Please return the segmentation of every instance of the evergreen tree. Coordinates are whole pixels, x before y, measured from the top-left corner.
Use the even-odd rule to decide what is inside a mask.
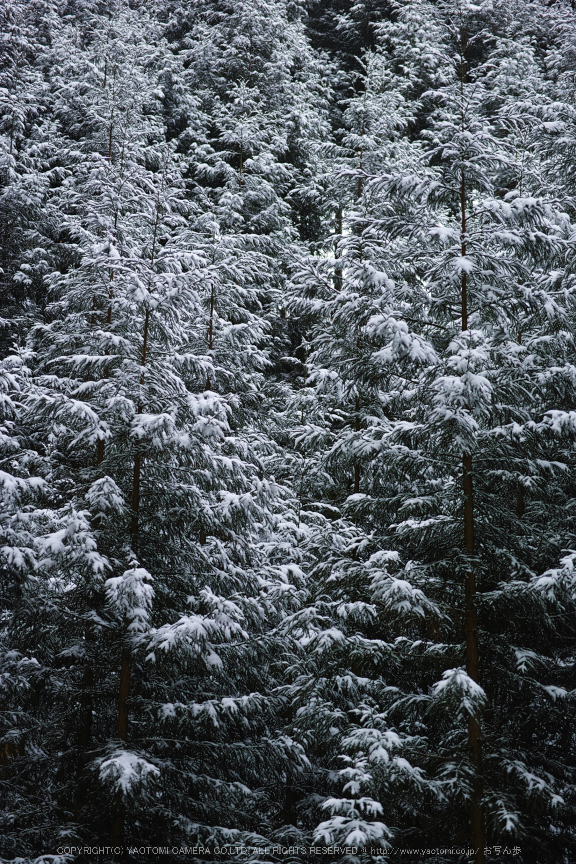
[[[306,848],[311,842],[358,846],[354,861],[381,861],[396,850],[422,861],[505,861],[514,846],[523,864],[573,860],[575,791],[572,706],[574,692],[574,316],[574,12],[571,2],[434,0],[298,3],[281,0],[7,0],[0,11],[0,469],[1,511],[0,738],[1,854],[11,860],[44,862],[60,845],[279,846]],[[271,854],[265,860],[314,860],[312,853]],[[253,851],[228,860],[264,860]]]
[[[29,338],[33,367],[19,398],[18,424],[33,453],[42,453],[55,496],[35,543],[42,556],[20,555],[20,570],[10,570],[23,598],[7,621],[8,667],[11,676],[15,650],[28,678],[43,678],[43,698],[13,703],[25,717],[7,729],[7,741],[27,742],[15,768],[22,803],[10,817],[10,852],[36,854],[59,841],[142,840],[226,841],[265,828],[276,801],[259,791],[262,770],[282,776],[287,764],[298,770],[305,758],[301,748],[279,733],[279,698],[274,695],[273,636],[265,637],[284,607],[293,604],[302,575],[287,557],[293,531],[285,517],[277,523],[285,493],[267,478],[258,450],[266,457],[267,442],[250,418],[264,356],[259,348],[266,328],[255,314],[262,306],[257,296],[269,268],[268,257],[251,244],[221,240],[212,216],[187,202],[180,162],[164,142],[161,116],[152,99],[161,50],[148,48],[151,25],[122,8],[101,28],[94,17],[87,50],[69,52],[69,74],[60,91],[62,133],[87,140],[88,154],[72,155],[69,178],[57,195],[73,266],[49,277],[53,299],[47,323],[37,324]],[[51,621],[39,643],[34,624],[42,615]],[[39,782],[48,793],[39,801],[32,791]],[[13,521],[22,502],[15,497],[9,514]],[[250,747],[242,742],[249,729]]]
[[[0,351],[4,356],[15,338],[23,335],[45,301],[42,279],[46,269],[43,251],[37,248],[37,238],[50,183],[50,159],[53,153],[47,132],[53,125],[47,111],[45,72],[54,20],[52,4],[39,2],[5,4],[0,12],[0,288]]]
[[[334,580],[344,597],[374,604],[364,615],[364,629],[373,614],[381,659],[374,681],[383,691],[341,740],[349,765],[340,771],[352,796],[326,800],[334,816],[317,830],[332,839],[358,825],[348,837],[394,836],[400,846],[470,844],[478,862],[485,859],[485,846],[533,836],[548,861],[570,848],[571,768],[558,759],[558,730],[568,724],[568,703],[556,700],[571,686],[564,667],[566,627],[573,609],[570,592],[545,596],[543,571],[568,574],[556,564],[572,541],[563,513],[571,497],[569,452],[558,460],[558,435],[571,437],[571,415],[556,409],[569,387],[564,369],[569,357],[570,278],[564,276],[571,235],[570,218],[538,189],[516,188],[524,167],[515,132],[534,121],[508,99],[495,105],[487,86],[492,64],[469,62],[483,28],[482,12],[457,3],[427,9],[431,33],[443,21],[445,34],[436,46],[444,74],[452,68],[453,81],[426,94],[429,116],[416,153],[424,153],[427,171],[391,171],[365,179],[361,206],[348,217],[350,234],[341,241],[336,283],[330,278],[331,262],[300,272],[294,310],[317,309],[318,324],[311,337],[318,394],[331,406],[319,430],[311,425],[300,433],[305,442],[326,441],[322,463],[332,479],[323,494],[333,495],[362,532],[355,542],[341,546],[342,528],[318,589],[321,595]],[[394,749],[404,744],[412,790],[410,804],[398,796],[410,783],[395,776]],[[374,816],[383,811],[369,801],[384,805],[383,820],[358,822],[364,801]],[[527,621],[546,621],[538,640]],[[381,749],[372,756],[376,727]],[[529,735],[540,727],[537,744]],[[403,82],[392,89],[407,92]]]

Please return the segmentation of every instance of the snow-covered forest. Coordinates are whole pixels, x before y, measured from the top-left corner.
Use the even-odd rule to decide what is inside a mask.
[[[576,13],[573,0],[124,0],[0,0],[0,860],[49,864],[128,861],[365,864],[397,860],[435,864],[574,864],[576,857]]]

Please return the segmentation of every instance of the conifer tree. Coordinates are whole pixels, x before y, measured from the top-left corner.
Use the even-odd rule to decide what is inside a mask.
[[[430,114],[417,149],[424,148],[425,171],[393,170],[365,179],[361,205],[348,219],[350,234],[339,244],[345,252],[334,291],[329,263],[300,272],[296,313],[313,303],[319,318],[311,339],[318,392],[329,395],[328,429],[304,428],[301,439],[328,443],[322,462],[333,479],[327,487],[365,536],[344,550],[340,544],[322,592],[343,571],[375,610],[376,633],[394,657],[380,674],[379,725],[392,745],[371,757],[374,709],[369,702],[355,732],[341,739],[350,763],[340,773],[358,800],[327,799],[334,816],[318,829],[325,837],[337,837],[367,798],[384,804],[380,835],[406,845],[468,842],[475,849],[475,861],[485,861],[485,846],[512,838],[538,837],[541,853],[552,856],[568,844],[569,804],[560,817],[563,791],[570,801],[573,776],[555,761],[557,717],[546,733],[541,694],[556,702],[562,675],[563,635],[573,605],[569,590],[554,614],[543,591],[543,571],[567,574],[557,563],[571,543],[571,529],[559,515],[572,494],[566,478],[572,458],[557,460],[558,435],[570,435],[570,414],[557,413],[557,394],[567,392],[562,360],[543,347],[554,340],[555,350],[570,350],[564,336],[570,313],[564,305],[569,282],[560,287],[572,230],[566,213],[535,188],[515,189],[522,167],[515,130],[532,122],[511,103],[494,105],[487,90],[491,60],[472,62],[484,23],[481,12],[458,3],[425,8],[431,31],[444,27],[436,46],[443,72],[452,69],[452,81],[421,97]],[[397,812],[398,788],[391,782],[393,745],[401,746],[403,730],[414,784],[411,805]],[[551,622],[529,673],[527,657],[535,638],[530,628],[522,632],[527,603],[533,616]],[[537,747],[521,733],[520,714],[509,714],[513,701],[534,724],[544,723]],[[548,818],[554,822],[552,847],[543,853]],[[542,516],[549,521],[546,541],[540,528]],[[549,529],[553,512],[558,516],[557,529]],[[377,828],[362,826],[365,838]]]
[[[44,69],[47,59],[52,29],[55,25],[52,4],[43,2],[15,3],[4,4],[0,14],[0,199],[0,272],[1,296],[0,351],[5,355],[14,339],[24,337],[26,329],[37,314],[45,299],[41,278],[46,271],[45,257],[37,242],[38,235],[50,184],[50,160],[54,153],[46,131],[54,124],[46,117],[48,106]]]
[[[523,864],[574,859],[574,507],[575,373],[574,354],[574,12],[571,2],[434,0],[298,3],[275,0],[7,0],[0,10],[0,586],[0,742],[1,854],[11,860],[44,862],[60,845],[265,846],[352,845],[365,863],[419,847],[418,860],[472,860],[507,861],[514,846]],[[228,860],[264,860],[255,852]]]
[[[299,567],[290,568],[291,518],[278,520],[286,493],[269,480],[257,450],[266,458],[266,440],[251,419],[250,400],[254,401],[264,357],[260,347],[266,327],[258,319],[260,286],[269,267],[267,256],[252,245],[221,238],[217,221],[186,200],[181,162],[166,143],[155,87],[163,52],[149,46],[153,25],[122,7],[109,18],[92,20],[88,51],[69,51],[69,72],[58,90],[63,135],[87,140],[88,154],[71,154],[69,180],[57,191],[63,230],[75,265],[49,277],[53,299],[49,319],[31,331],[32,369],[19,396],[18,424],[33,452],[42,453],[54,492],[54,530],[38,529],[41,561],[24,557],[19,578],[33,596],[8,619],[7,637],[30,675],[47,679],[43,699],[29,705],[29,732],[9,727],[7,740],[29,738],[16,768],[23,805],[10,829],[11,851],[35,854],[61,839],[127,842],[132,838],[226,841],[259,830],[275,800],[259,792],[261,771],[281,775],[290,763],[299,771],[305,760],[302,748],[278,732],[279,698],[274,695],[273,636],[265,637],[284,607],[293,604],[301,577]],[[33,653],[42,670],[26,659],[33,648],[34,621],[49,608],[52,626]],[[36,777],[51,793],[39,802],[32,795],[34,752],[45,753]],[[52,710],[51,740],[41,718]],[[242,744],[246,728],[250,729],[250,749]]]

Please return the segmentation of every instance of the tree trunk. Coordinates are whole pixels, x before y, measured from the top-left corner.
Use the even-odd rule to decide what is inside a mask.
[[[25,741],[24,737],[21,737],[17,744],[13,741],[6,741],[0,748],[0,777],[7,779],[10,775],[10,766],[13,761],[24,756],[25,752]]]
[[[109,302],[106,317],[106,324],[109,326],[112,320],[112,310],[113,288],[114,272],[112,268],[109,275],[110,286],[109,284]],[[105,444],[103,440],[99,440],[97,443],[96,465],[100,465],[104,459],[105,451]],[[109,376],[109,369],[107,363],[104,368],[103,375],[105,381]],[[106,350],[106,355],[109,353]]]
[[[118,708],[118,737],[123,741],[128,741],[129,702],[131,683],[131,672],[132,668],[131,655],[128,647],[124,646],[121,657]],[[130,525],[130,536],[132,549],[136,554],[139,542],[140,486],[141,481],[142,453],[137,449],[134,456],[133,482],[131,500],[132,511]],[[126,817],[126,807],[120,792],[117,792],[114,801],[114,811],[111,835],[111,842],[117,845],[122,844]],[[144,382],[144,368],[146,363],[148,343],[150,312],[146,308],[145,316],[141,365],[142,369],[140,381],[140,387]],[[142,410],[139,403],[138,414]]]
[[[239,191],[243,190],[242,189],[242,185],[243,177],[242,178],[244,157],[243,148],[243,127],[241,127],[240,143],[239,158],[239,168],[238,175]]]
[[[214,283],[211,284],[210,311],[208,331],[208,350],[211,356],[213,348],[213,332],[214,310],[215,301],[214,284]],[[207,539],[204,527],[202,526],[199,533],[199,541],[201,545],[205,545],[207,540]],[[212,381],[208,373],[206,381],[206,391],[211,390]]]
[[[470,716],[468,722],[468,740],[474,772],[473,786],[470,804],[471,843],[474,864],[485,864],[485,827],[482,803],[483,791],[481,726],[479,716]],[[476,597],[476,580],[474,572],[471,568],[465,579],[465,607],[464,611],[466,643],[466,670],[469,677],[479,683],[479,654]],[[463,459],[464,521],[464,543],[466,551],[469,555],[474,555],[474,524],[472,456],[465,453]],[[461,216],[461,248],[462,256],[466,256],[466,177],[462,170],[460,192]],[[462,331],[468,331],[467,286],[467,273],[463,271],[461,277]]]
[[[294,810],[295,798],[294,786],[291,766],[288,764],[286,770],[286,780],[283,818],[284,824],[296,826],[296,818]],[[286,715],[287,722],[291,725],[293,722],[293,707],[291,699],[288,703]],[[291,686],[293,682],[292,673],[288,672],[288,682]]]
[[[363,174],[359,173],[358,179],[357,190],[357,198],[360,199],[362,194],[363,188],[362,175]],[[364,149],[362,145],[360,148],[359,171],[362,172],[363,168],[363,161]],[[364,137],[365,133],[365,115],[363,115],[361,131],[361,136]],[[366,93],[364,99],[364,104],[366,104]]]
[[[122,653],[120,677],[119,696],[118,731],[119,738],[123,741],[127,741],[128,735],[128,701],[130,693],[131,657],[129,652],[126,648]]]
[[[360,465],[357,461],[354,466],[354,494],[358,494],[360,490]],[[355,406],[356,412],[354,428],[357,433],[360,429],[360,414],[359,416],[360,406],[359,398],[357,395],[355,402]]]
[[[336,246],[334,272],[334,286],[336,291],[340,292],[343,286],[342,265],[339,261],[340,253]],[[336,214],[336,233],[341,236],[343,235],[343,214],[342,207],[338,207]]]
[[[141,452],[137,450],[134,456],[133,477],[133,482],[131,500],[131,505],[132,511],[130,528],[131,544],[135,552],[138,544],[139,521],[140,499],[140,484],[141,478],[142,456]]]
[[[112,109],[110,117],[109,133],[108,142],[108,159],[110,163],[112,162],[113,150],[113,138],[115,119],[115,87],[116,71],[114,70],[113,78],[112,95]]]
[[[522,486],[519,482],[517,486],[516,511],[519,518],[523,518],[525,511],[525,494]]]
[[[131,656],[128,649],[124,647],[121,657],[118,709],[118,737],[125,743],[128,739],[129,697],[130,696]],[[113,814],[110,841],[113,845],[123,845],[126,816],[126,806],[121,791],[119,790],[115,793],[113,805]]]
[[[122,846],[123,844],[124,833],[126,814],[126,806],[121,796],[121,793],[116,793],[114,801],[114,812],[110,840],[111,845],[116,846]]]
[[[82,783],[82,773],[86,764],[86,752],[89,747],[92,733],[93,711],[93,692],[94,676],[92,666],[86,666],[81,683],[81,691],[78,739],[78,755],[76,779],[73,808],[75,819],[79,821],[82,809],[86,800],[86,791]]]
[[[470,805],[471,833],[471,844],[474,851],[474,864],[481,864],[485,861],[484,850],[485,843],[484,816],[481,800],[483,792],[481,728],[479,718],[470,716],[468,722],[468,740],[475,774]],[[465,624],[466,646],[466,670],[469,677],[477,683],[479,680],[479,655],[476,598],[476,583],[474,571],[470,570],[465,579]],[[471,455],[465,454],[463,458],[464,516],[465,550],[470,554],[474,554],[474,521],[473,498],[472,461]]]
[[[137,447],[134,457],[133,482],[131,499],[132,513],[130,527],[131,544],[134,551],[137,549],[139,538],[140,491],[141,479],[141,472],[143,459],[141,451]],[[141,364],[142,370],[140,380],[140,386],[143,387],[145,376],[145,368],[147,357],[149,330],[150,310],[146,309],[145,315]],[[138,415],[143,410],[140,402],[138,408]]]
[[[466,184],[464,171],[462,171],[460,192],[461,214],[461,253],[462,257],[466,257]],[[461,276],[461,299],[462,331],[468,331],[467,291],[467,272],[463,270]]]
[[[520,482],[517,482],[516,512],[518,517],[521,518],[524,516],[525,510],[525,493],[524,488]],[[522,333],[520,330],[518,333],[518,344],[522,344]]]
[[[104,441],[100,439],[97,443],[97,447],[96,464],[100,465],[104,459],[105,449]]]
[[[210,354],[212,354],[213,348],[213,332],[214,310],[215,301],[214,284],[212,283],[211,287],[210,308],[210,312],[208,332],[208,349]],[[206,390],[211,390],[211,380],[208,374],[206,382]]]

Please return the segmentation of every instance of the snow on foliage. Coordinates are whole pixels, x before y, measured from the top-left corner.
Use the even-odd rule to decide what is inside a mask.
[[[170,847],[307,848],[314,842],[356,847],[362,864],[413,848],[452,847],[457,836],[482,864],[485,848],[517,845],[542,861],[572,860],[575,818],[574,699],[576,365],[575,361],[575,13],[568,1],[377,0],[373,3],[189,0],[6,0],[0,7],[0,680],[0,848],[9,860],[51,860],[59,846],[153,846],[169,835]]]
[[[134,794],[138,787],[161,774],[159,768],[135,753],[125,750],[117,750],[94,764],[102,781],[118,789],[123,795]]]

